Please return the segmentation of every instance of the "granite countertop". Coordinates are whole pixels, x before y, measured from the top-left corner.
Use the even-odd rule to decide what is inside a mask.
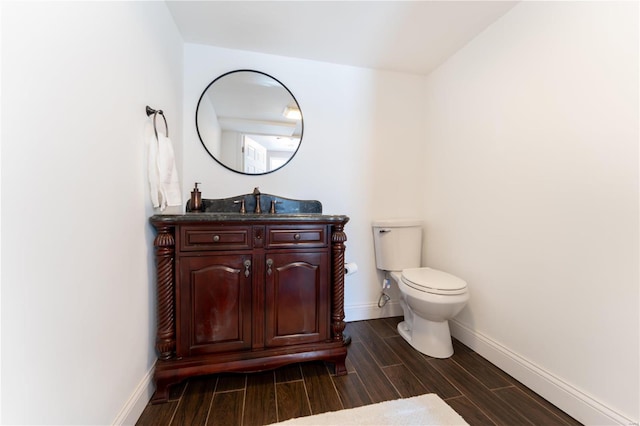
[[[186,222],[221,222],[225,221],[242,222],[294,222],[345,223],[349,221],[349,217],[342,215],[328,215],[322,213],[322,204],[316,200],[296,200],[265,193],[259,193],[258,188],[254,188],[254,193],[244,194],[233,197],[221,199],[202,199],[201,211],[191,211],[189,199],[185,205],[186,212],[158,214],[152,216],[149,221],[154,222],[181,223]],[[263,213],[255,213],[258,200]],[[246,213],[240,213],[241,205],[245,208]],[[275,213],[268,212],[275,208]]]
[[[229,221],[246,222],[250,221],[287,222],[303,221],[307,222],[311,221],[324,222],[345,222],[349,220],[349,217],[345,215],[330,215],[318,213],[279,213],[273,214],[265,213],[259,214],[251,213],[205,212],[189,212],[178,214],[158,214],[154,215],[149,219],[153,222],[193,222],[210,221],[214,222]]]

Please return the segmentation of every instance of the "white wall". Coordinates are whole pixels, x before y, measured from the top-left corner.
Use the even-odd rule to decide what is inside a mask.
[[[460,325],[528,362],[601,411],[604,417],[592,416],[569,399],[553,401],[585,422],[600,424],[607,415],[613,415],[606,423],[638,421],[639,298],[638,285],[638,2],[522,2],[428,77],[425,200],[426,239],[425,262],[456,274],[468,281],[471,293],[469,306],[458,318]]]
[[[199,131],[201,136],[207,143],[207,150],[218,159],[221,154],[222,148],[222,131],[217,114],[209,98],[210,97],[203,97],[200,102],[198,112],[201,117],[206,117],[206,119],[201,120]]]
[[[223,49],[193,44],[185,44],[184,105],[184,192],[190,191],[195,181],[201,182],[203,198],[224,198],[251,192],[257,185],[262,192],[292,198],[321,200],[326,214],[346,214],[352,219],[345,228],[348,236],[346,259],[360,264],[359,272],[346,278],[345,305],[347,321],[389,314],[389,308],[382,312],[377,306],[380,279],[375,268],[370,224],[373,218],[404,215],[419,216],[421,203],[420,175],[423,90],[424,77],[376,71],[312,61]],[[202,92],[212,80],[222,74],[235,69],[254,69],[268,73],[284,83],[298,100],[304,115],[304,134],[301,146],[293,160],[282,169],[263,176],[244,176],[225,169],[208,156],[197,135],[193,119],[197,102]]]
[[[152,214],[146,178],[145,140],[152,132],[143,108],[147,105],[165,110],[171,135],[178,143],[182,132],[182,41],[163,2],[2,2],[2,422],[9,424],[106,424],[127,419],[134,422],[141,408],[127,406],[136,392],[145,392],[155,355],[153,346],[155,329],[154,280],[152,269],[152,231],[146,219]]]

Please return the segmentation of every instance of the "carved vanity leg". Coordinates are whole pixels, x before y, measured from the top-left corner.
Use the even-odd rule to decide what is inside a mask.
[[[173,233],[173,228],[168,226],[157,225],[157,235],[154,241],[154,245],[156,249],[157,279],[157,323],[156,348],[159,353],[159,360],[166,360],[174,357],[176,345],[174,293],[174,262],[173,262],[175,246],[175,241]]]
[[[332,281],[333,285],[332,294],[333,298],[332,303],[332,332],[333,340],[346,342],[347,337],[344,336],[343,332],[345,328],[344,315],[344,257],[345,247],[344,243],[347,239],[346,235],[343,231],[344,227],[344,223],[333,225],[333,230],[331,238],[332,243],[333,279]],[[338,369],[338,364],[336,364],[336,373]]]
[[[346,362],[346,353],[342,356],[337,359],[334,360],[335,371],[333,372],[338,376],[345,375],[348,373],[346,367],[345,360]]]
[[[168,401],[169,397],[169,382],[164,380],[156,380],[156,389],[150,401],[153,404],[163,403]]]

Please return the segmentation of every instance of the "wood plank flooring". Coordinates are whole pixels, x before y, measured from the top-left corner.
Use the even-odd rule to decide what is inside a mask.
[[[354,339],[348,349],[347,364],[348,375],[334,376],[331,365],[320,362],[295,364],[272,371],[249,374],[222,374],[193,378],[172,388],[170,402],[146,407],[136,425],[158,426],[205,425],[264,425],[291,418],[355,407],[428,393],[436,393],[471,425],[579,425],[579,423],[459,342],[454,340],[455,355],[448,359],[434,359],[417,352],[397,334],[396,325],[402,318],[397,317],[347,323],[346,330]]]

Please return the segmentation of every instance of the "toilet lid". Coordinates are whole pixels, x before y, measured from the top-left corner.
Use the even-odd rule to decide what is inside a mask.
[[[411,268],[402,270],[402,281],[409,286],[422,291],[440,294],[461,294],[466,292],[467,288],[467,283],[463,280],[451,274],[430,268]]]

